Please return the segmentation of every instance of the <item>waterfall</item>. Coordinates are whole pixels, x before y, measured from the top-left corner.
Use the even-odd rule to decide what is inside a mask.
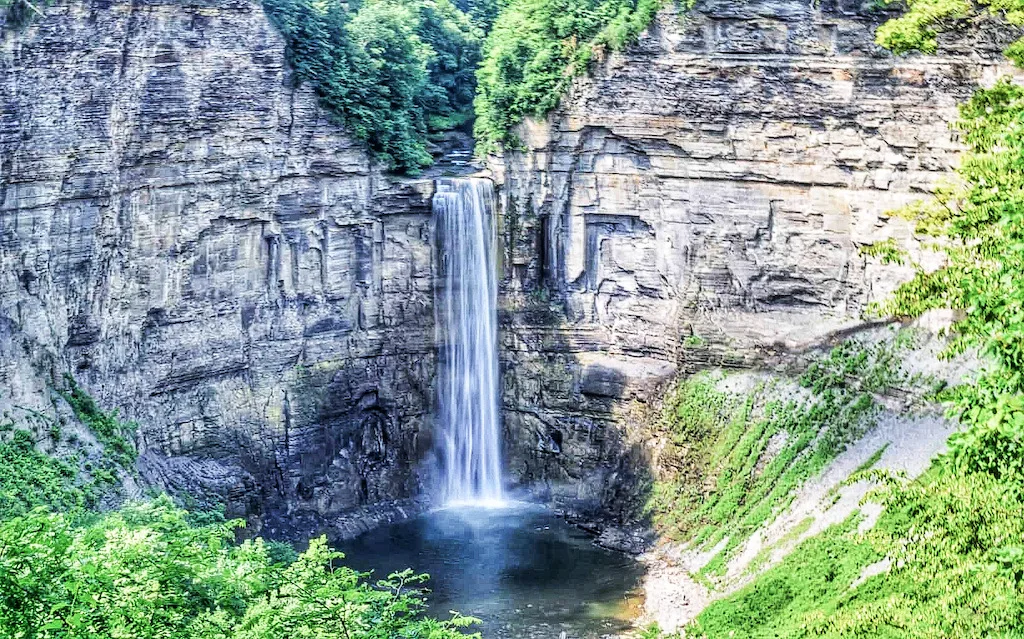
[[[493,186],[489,180],[474,178],[444,178],[437,180],[433,203],[439,260],[439,275],[435,301],[439,360],[438,413],[443,468],[441,492],[445,503],[500,503],[503,499],[500,422],[498,411],[497,314],[497,290],[494,248],[495,243]]]

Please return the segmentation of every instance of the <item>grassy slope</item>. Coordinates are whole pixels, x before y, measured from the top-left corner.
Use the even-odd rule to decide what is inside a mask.
[[[931,381],[904,373],[896,363],[901,354],[915,346],[915,334],[901,330],[876,343],[846,341],[809,365],[796,383],[775,378],[766,380],[748,392],[738,394],[722,390],[722,377],[704,372],[683,381],[669,398],[662,428],[672,441],[668,465],[677,469],[655,485],[649,508],[658,527],[670,537],[704,551],[716,551],[698,577],[714,580],[725,573],[729,560],[754,532],[777,517],[792,501],[801,485],[820,474],[833,460],[872,427],[880,410],[874,395],[896,385],[923,389],[931,386]]]
[[[863,517],[857,513],[801,543],[785,559],[754,577],[747,585],[708,606],[687,630],[685,635],[728,638],[809,637],[1024,637],[1024,503],[1021,484],[976,472],[958,472],[941,457],[924,476],[912,481],[871,469],[884,453],[882,447],[853,472],[877,483],[870,499],[886,506],[876,524],[867,533],[858,530]],[[710,587],[727,584],[721,578],[739,546],[758,528],[782,513],[801,483],[817,474],[872,423],[878,394],[894,388],[931,397],[943,387],[937,380],[904,372],[899,362],[916,348],[914,334],[903,332],[876,343],[845,342],[808,366],[801,378],[804,398],[780,403],[769,382],[740,397],[722,391],[722,381],[706,373],[685,380],[669,400],[664,426],[679,450],[674,479],[659,484],[650,505],[659,527],[693,547],[718,553],[695,577]],[[784,542],[791,543],[809,529],[810,519],[798,523]],[[748,564],[754,572],[764,564],[771,547]],[[715,483],[696,481],[711,475]]]

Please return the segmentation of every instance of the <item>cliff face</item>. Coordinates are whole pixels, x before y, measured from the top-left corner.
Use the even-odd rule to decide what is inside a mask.
[[[938,56],[895,58],[873,45],[873,30],[887,16],[849,2],[702,0],[686,14],[667,9],[637,45],[604,61],[594,77],[580,80],[547,121],[527,123],[519,130],[525,150],[508,153],[496,167],[504,213],[505,260],[502,311],[505,422],[514,473],[524,482],[546,482],[555,497],[611,507],[625,498],[644,469],[643,452],[633,438],[638,411],[678,374],[708,365],[771,365],[859,324],[866,304],[881,298],[909,273],[861,258],[857,247],[891,237],[913,249],[910,225],[886,213],[927,193],[954,163],[958,148],[949,125],[975,85],[998,72],[1000,43],[981,42],[968,35],[946,43]]]
[[[140,423],[141,473],[156,485],[228,502],[231,515],[336,515],[352,508],[414,495],[422,481],[416,465],[429,450],[434,371],[430,183],[388,179],[320,110],[313,95],[290,82],[281,40],[253,0],[83,0],[50,6],[46,19],[0,42],[0,408],[16,418],[27,409],[53,413],[50,390],[69,372],[104,406]],[[548,120],[522,126],[523,151],[510,152],[493,168],[500,187],[503,285],[501,304],[504,414],[509,462],[514,480],[548,486],[555,498],[627,511],[647,464],[634,424],[649,420],[667,381],[706,365],[771,366],[859,324],[866,303],[883,297],[907,272],[866,261],[857,246],[889,237],[912,246],[909,226],[885,213],[926,193],[955,160],[957,146],[947,123],[977,83],[998,72],[1000,43],[962,37],[936,57],[896,59],[873,46],[873,30],[886,16],[850,4],[793,0],[705,0],[683,15],[667,9],[637,45],[602,62],[594,77],[581,79]]]
[[[333,514],[358,505],[407,496],[417,489],[415,462],[429,446],[429,421],[434,366],[429,183],[401,183],[382,177],[359,146],[332,124],[308,91],[294,88],[285,64],[284,45],[255,1],[87,0],[51,6],[46,19],[15,35],[5,34],[0,52],[0,407],[16,417],[23,408],[52,411],[49,388],[70,372],[104,406],[140,423],[141,471],[152,482],[202,497],[227,498],[231,515],[275,512]]]

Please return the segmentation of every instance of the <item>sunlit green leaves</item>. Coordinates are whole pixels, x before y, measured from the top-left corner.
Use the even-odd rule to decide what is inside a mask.
[[[908,9],[901,17],[888,21],[877,30],[876,39],[878,43],[898,53],[916,50],[932,54],[936,49],[938,32],[958,20],[966,18],[972,14],[975,6],[968,0],[910,0],[906,3]]]
[[[1018,637],[1024,628],[1024,548],[1024,507],[1019,490],[982,473],[933,472],[915,483],[888,477],[876,496],[887,507],[878,524],[868,534],[857,534],[855,518],[805,542],[779,564],[730,597],[713,604],[702,613],[687,636],[705,636],[714,639],[827,637],[833,639],[892,637],[922,639]],[[878,569],[865,574],[864,568],[874,563]]]
[[[1024,482],[1024,88],[1004,79],[988,89],[979,90],[962,108],[958,125],[969,148],[958,170],[959,182],[943,191],[939,200],[902,212],[916,221],[919,230],[936,236],[944,242],[945,265],[931,272],[919,268],[914,278],[899,288],[882,308],[883,312],[913,317],[936,307],[960,311],[960,318],[953,327],[952,353],[975,348],[990,364],[972,383],[946,393],[955,415],[971,428],[951,439],[949,458],[960,472],[986,471],[1006,481]]]
[[[475,103],[477,118],[475,130],[479,142],[484,150],[493,150],[495,144],[514,144],[513,127],[528,116],[542,116],[555,107],[574,78],[587,70],[595,54],[620,48],[635,39],[650,23],[661,4],[661,0],[511,0],[502,9],[484,45],[484,60],[478,72],[478,93]]]
[[[289,59],[299,78],[310,83],[324,104],[355,137],[363,141],[387,167],[414,174],[433,161],[427,150],[432,127],[457,126],[466,121],[473,94],[473,72],[479,60],[480,32],[449,0],[367,0],[353,5],[335,0],[266,0],[263,5],[288,42]]]
[[[820,471],[873,424],[877,408],[869,394],[911,380],[900,371],[898,360],[902,351],[914,342],[910,333],[899,333],[875,346],[846,341],[809,365],[799,382],[810,391],[804,399],[791,400],[774,389],[759,388],[741,397],[718,390],[715,376],[700,373],[683,381],[667,398],[663,427],[673,447],[663,452],[664,464],[674,469],[673,475],[655,483],[647,507],[656,525],[665,534],[717,553],[701,572],[708,574],[722,572],[731,553],[758,528],[778,515],[789,503],[796,488]]]
[[[474,620],[456,615],[446,622],[424,617],[423,576],[406,571],[371,584],[365,575],[338,564],[344,556],[330,549],[324,537],[312,541],[308,549],[288,565],[273,561],[263,540],[233,543],[238,521],[193,527],[188,514],[163,497],[147,503],[131,505],[81,526],[67,516],[40,509],[0,523],[0,636],[13,639],[366,639],[458,639]]]

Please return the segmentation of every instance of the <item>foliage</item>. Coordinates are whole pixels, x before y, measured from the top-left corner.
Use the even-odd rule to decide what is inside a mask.
[[[962,157],[957,183],[943,188],[934,200],[914,205],[900,213],[916,220],[918,232],[942,238],[946,261],[940,269],[927,271],[919,266],[913,279],[900,287],[892,298],[878,309],[880,313],[916,316],[930,309],[948,308],[960,311],[960,318],[952,328],[955,338],[949,351],[953,354],[975,348],[990,364],[972,383],[960,386],[943,394],[951,403],[953,414],[970,428],[951,439],[948,460],[962,471],[985,471],[1005,480],[1024,481],[1024,135],[1024,89],[1004,79],[989,89],[980,90],[962,107],[958,127],[970,149]]]
[[[699,335],[687,335],[683,340],[682,345],[687,348],[698,348],[703,346],[706,344],[706,340]]]
[[[874,342],[865,342],[855,339],[844,340],[831,349],[827,355],[811,362],[800,377],[801,384],[817,393],[830,389],[848,389],[871,393],[878,393],[903,386],[916,387],[927,381],[921,374],[908,375],[903,371],[901,361],[907,351],[918,346],[920,334],[912,329],[902,329],[885,338]]]
[[[264,0],[265,10],[286,38],[288,57],[299,79],[309,82],[323,103],[354,136],[367,143],[376,156],[390,168],[414,174],[433,160],[427,150],[428,124],[446,126],[466,120],[456,115],[469,111],[473,94],[473,72],[479,59],[479,33],[467,17],[448,0],[370,0],[354,5],[336,0]]]
[[[87,485],[83,486],[78,477],[79,467],[76,458],[54,458],[38,450],[32,433],[22,429],[13,429],[8,440],[0,442],[0,467],[3,471],[0,475],[0,518],[21,515],[38,506],[44,505],[67,511],[79,509],[87,505],[93,493]]]
[[[869,257],[878,257],[883,264],[897,264],[902,265],[904,262],[904,253],[897,244],[894,238],[888,238],[881,241],[859,247],[859,253],[864,256]]]
[[[288,564],[273,560],[267,544],[260,539],[232,544],[238,521],[198,526],[190,525],[187,514],[164,497],[146,503],[131,505],[79,527],[66,516],[39,509],[0,524],[0,636],[21,639],[217,638],[222,639],[324,638],[369,639],[456,639],[475,620],[456,615],[446,622],[424,617],[423,582],[426,577],[405,571],[371,584],[364,575],[336,563],[344,556],[329,549],[324,537],[311,542],[308,549]]]
[[[102,487],[118,478],[104,471],[109,458],[94,466],[95,457],[82,463],[78,452],[50,455],[35,440],[33,433],[7,420],[0,427],[0,555],[0,637],[15,639],[271,639],[275,638],[418,639],[453,639],[466,636],[463,631],[475,620],[457,615],[445,621],[425,617],[424,576],[404,571],[375,582],[338,563],[344,556],[329,549],[324,538],[313,541],[301,555],[289,544],[258,539],[235,544],[240,521],[226,521],[222,510],[185,511],[165,496],[103,514],[96,513]],[[103,409],[70,377],[65,397],[81,421],[89,427],[106,449],[115,448],[122,457],[134,450],[119,444],[131,429]]]
[[[388,168],[415,175],[431,163],[430,142],[440,132],[467,127],[476,118],[474,130],[485,151],[515,141],[510,129],[527,116],[542,116],[555,106],[575,76],[586,72],[594,60],[631,42],[650,24],[664,0],[365,0],[263,0],[265,11],[286,39],[288,57],[297,81],[308,82],[329,112]],[[33,14],[25,0],[0,0],[7,3],[8,25],[28,21]]]
[[[484,151],[493,150],[497,144],[516,144],[510,129],[527,116],[541,117],[554,107],[575,76],[587,71],[592,61],[606,51],[620,49],[632,41],[651,23],[663,0],[508,0],[501,10],[484,44],[483,61],[477,74],[478,92],[475,103],[477,118],[474,132]]]
[[[976,2],[968,0],[901,0],[900,4],[905,4],[907,10],[899,17],[888,21],[876,31],[876,42],[898,54],[916,50],[933,54],[937,48],[937,37],[940,32],[948,30],[983,12],[1000,15],[1012,25],[1024,25],[1024,2],[1020,0],[980,0]],[[1024,37],[1011,45],[1006,52],[1009,58],[1019,64],[1024,60]],[[897,0],[890,0],[888,4],[894,4]]]
[[[481,31],[474,27],[469,18],[453,4],[447,0],[421,1],[412,5],[418,13],[416,35],[433,53],[429,56],[427,66],[428,80],[421,106],[427,110],[428,129],[432,131],[454,129],[464,125],[472,119],[472,106],[476,90],[475,72],[480,60],[480,47]],[[472,3],[471,9],[480,6]]]
[[[656,525],[672,537],[693,542],[708,550],[725,540],[716,556],[704,567],[705,576],[723,571],[731,552],[756,529],[772,519],[788,505],[799,485],[817,474],[873,424],[877,408],[872,396],[899,388],[917,389],[923,380],[920,375],[907,375],[900,364],[906,351],[920,345],[917,332],[905,329],[896,331],[873,343],[848,339],[810,362],[798,379],[804,390],[767,385],[739,396],[718,389],[719,378],[707,373],[686,378],[667,399],[662,428],[670,435],[674,450],[666,464],[674,467],[669,477],[655,483],[648,506]],[[871,461],[872,465],[884,451],[878,451]]]
[[[866,535],[857,534],[851,520],[801,544],[791,555],[731,597],[712,604],[701,614],[687,636],[728,637],[775,637],[884,638],[888,637],[945,638],[1015,637],[1024,627],[1024,506],[1019,489],[981,473],[957,474],[941,466],[913,484],[889,477],[877,496],[887,506],[877,525]],[[890,567],[873,576],[866,576],[862,569],[885,556]]]
[[[135,424],[120,422],[115,411],[104,412],[95,402],[72,378],[67,377],[68,391],[61,394],[79,419],[94,435],[101,446],[101,454],[92,454],[71,436],[63,447],[57,446],[63,435],[58,422],[34,412],[30,415],[35,423],[19,423],[8,417],[0,426],[0,481],[0,519],[23,514],[40,505],[78,516],[87,509],[96,507],[103,495],[120,483],[119,473],[134,463],[136,451],[128,439],[134,436]]]
[[[116,409],[109,412],[103,411],[89,394],[69,375],[64,375],[68,390],[60,394],[66,400],[79,420],[86,425],[102,446],[105,458],[123,468],[130,468],[136,460],[137,452],[132,442],[138,426],[132,422],[125,423],[120,420]]]
[[[873,468],[881,459],[890,446],[891,442],[886,442],[852,472],[850,476],[853,479]]]
[[[502,1],[497,0],[454,0],[457,8],[469,17],[476,26],[485,34],[490,31],[497,16],[501,8]]]
[[[877,559],[878,555],[870,545],[859,539],[856,533],[856,517],[805,541],[779,565],[769,569],[748,586],[729,598],[711,604],[703,611],[691,632],[696,636],[719,637],[780,637],[800,615],[815,612],[835,614],[835,602],[858,576],[864,566]]]

